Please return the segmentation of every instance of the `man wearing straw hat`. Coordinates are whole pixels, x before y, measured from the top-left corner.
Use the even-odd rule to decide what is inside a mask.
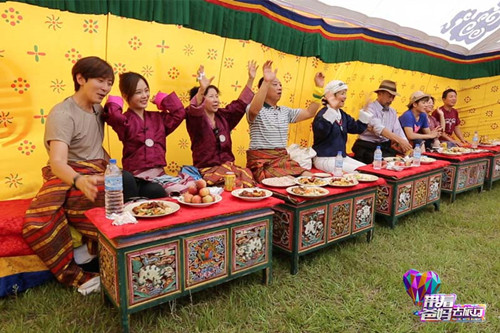
[[[377,93],[377,99],[368,105],[366,110],[374,115],[369,124],[369,128],[360,135],[352,147],[355,159],[368,164],[373,162],[374,152],[377,146],[380,146],[384,157],[390,156],[394,156],[402,151],[406,152],[411,150],[411,146],[405,136],[400,124],[396,110],[390,106],[395,97],[400,95],[397,92],[395,81],[383,80],[375,93]]]

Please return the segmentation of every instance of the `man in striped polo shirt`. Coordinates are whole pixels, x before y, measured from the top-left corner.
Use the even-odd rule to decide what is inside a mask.
[[[286,150],[288,139],[289,124],[294,123],[314,117],[320,105],[321,98],[323,95],[324,77],[323,73],[317,73],[314,79],[316,87],[313,94],[314,100],[306,109],[294,109],[284,106],[277,105],[282,93],[282,86],[280,80],[276,77],[277,69],[272,70],[272,61],[266,61],[263,67],[263,77],[259,82],[259,89],[247,109],[247,117],[250,127],[250,146],[247,152],[247,167],[251,169],[255,180],[259,182],[266,178],[290,175],[311,175],[307,170],[291,159]]]

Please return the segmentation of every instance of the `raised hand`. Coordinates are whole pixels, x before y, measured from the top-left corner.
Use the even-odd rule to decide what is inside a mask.
[[[340,101],[335,98],[335,94],[331,92],[327,92],[324,96],[324,97],[329,105],[333,108],[336,109],[339,107]]]
[[[317,72],[314,78],[315,83],[317,87],[324,87],[325,77],[323,73],[321,72]]]
[[[265,62],[263,66],[263,73],[264,81],[269,83],[273,81],[276,77],[276,76],[278,69],[272,70],[272,61],[269,60]]]
[[[214,76],[209,79],[207,77],[205,74],[203,65],[200,65],[200,66],[197,72],[197,79],[199,82],[201,91],[204,92],[209,85],[210,85],[214,78]]]
[[[248,75],[249,79],[255,79],[258,66],[255,60],[250,60],[252,61],[248,61],[248,66],[247,64],[248,70]]]

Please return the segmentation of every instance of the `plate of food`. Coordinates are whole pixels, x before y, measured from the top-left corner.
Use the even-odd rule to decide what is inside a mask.
[[[403,158],[399,156],[395,156],[393,157],[384,157],[383,160],[387,162],[403,161]]]
[[[324,186],[328,184],[328,180],[323,178],[313,177],[315,176],[310,177],[302,176],[303,177],[299,177],[295,178],[296,184],[306,186]]]
[[[190,195],[186,195],[190,193],[188,193],[184,195],[179,197],[176,197],[177,201],[182,204],[193,207],[205,207],[210,206],[219,202],[222,200],[222,196],[209,194],[203,197],[198,196],[200,195],[194,195],[196,196]],[[196,198],[200,197],[200,199]]]
[[[443,151],[441,153],[445,155],[462,155],[463,153],[459,151],[454,151],[450,149],[443,149]]]
[[[432,163],[436,161],[436,159],[425,156],[421,156],[420,160],[421,164],[428,164]]]
[[[159,200],[148,200],[146,201],[136,202],[125,205],[125,211],[129,212],[134,216],[140,218],[151,218],[160,217],[175,213],[181,207],[177,204],[172,202]]]
[[[379,177],[374,175],[361,173],[355,173],[350,175],[348,175],[354,178],[359,182],[373,182],[378,180],[379,178]]]
[[[287,187],[291,186],[296,185],[295,179],[293,177],[285,176],[284,177],[280,177],[266,178],[262,180],[262,184],[272,187]]]
[[[358,180],[354,177],[334,177],[332,178],[331,178],[328,185],[330,186],[339,187],[351,187],[359,184]]]
[[[309,197],[307,198],[316,197],[320,197],[325,196],[329,194],[328,190],[321,187],[311,186],[303,186],[300,185],[296,186],[289,187],[285,190],[290,194],[302,197]]]
[[[268,198],[272,196],[272,192],[268,190],[259,188],[245,188],[241,189],[237,189],[232,191],[231,194],[236,197],[243,200],[248,201],[257,201],[262,200]]]

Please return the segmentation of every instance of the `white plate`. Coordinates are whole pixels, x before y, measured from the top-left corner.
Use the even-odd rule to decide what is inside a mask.
[[[124,207],[125,211],[129,212],[134,216],[138,218],[153,218],[160,217],[175,213],[175,212],[181,208],[178,204],[172,202],[160,200],[148,200],[144,201],[136,202],[128,204]],[[165,206],[166,206],[166,212],[161,214],[153,215],[138,215],[133,212],[134,208],[141,205],[146,204],[154,203],[155,202],[160,203]]]
[[[244,188],[242,189],[237,189],[232,191],[231,194],[236,197],[243,200],[248,201],[259,201],[268,198],[272,196],[272,192],[268,190],[260,188]],[[244,191],[248,191],[251,192],[255,190],[258,191],[266,193],[264,194],[266,195],[259,197],[243,196],[239,195]]]
[[[334,182],[339,180],[342,178],[338,177],[339,178],[332,177],[334,178],[331,178],[328,185],[330,186],[337,187],[351,187],[355,186],[359,184],[358,180],[354,178],[351,180],[355,181],[353,183],[345,184],[346,185],[340,184],[334,184]]]
[[[311,186],[293,186],[287,188],[286,191],[290,194],[301,197],[312,198],[321,197],[325,196],[329,194],[328,190],[321,187]],[[295,189],[301,189],[304,193],[301,194],[299,193],[294,192]],[[311,194],[307,194],[308,191]]]
[[[420,160],[421,164],[428,164],[432,163],[436,161],[436,159],[428,157],[426,157],[422,156]]]
[[[290,177],[285,176],[283,177],[278,177],[268,178],[264,179],[261,181],[264,185],[272,187],[287,187],[295,185],[295,179]]]
[[[313,176],[321,178],[328,178],[332,176],[332,174],[324,172],[316,172],[318,173],[313,173]]]
[[[213,202],[205,203],[190,203],[184,202],[183,196],[177,197],[175,198],[177,199],[179,203],[189,206],[194,207],[205,207],[210,206],[219,202],[223,199],[222,198],[220,195],[214,195],[215,199]]]
[[[295,181],[296,184],[304,186],[324,186],[328,185],[329,180],[327,179],[320,178],[316,177],[312,177],[302,176],[296,178]],[[309,183],[303,183],[300,181],[305,179],[314,179],[315,182],[317,182],[313,184]]]
[[[373,182],[378,180],[379,178],[379,177],[374,175],[361,173],[356,173],[358,174],[354,174],[355,179],[359,180],[357,181],[360,182]]]
[[[461,155],[464,153],[460,152],[454,152],[448,151],[444,151],[442,152],[441,153],[441,154],[448,155],[452,155],[454,156]]]
[[[402,161],[403,161],[403,158],[399,157],[384,157],[383,160],[387,162]]]

